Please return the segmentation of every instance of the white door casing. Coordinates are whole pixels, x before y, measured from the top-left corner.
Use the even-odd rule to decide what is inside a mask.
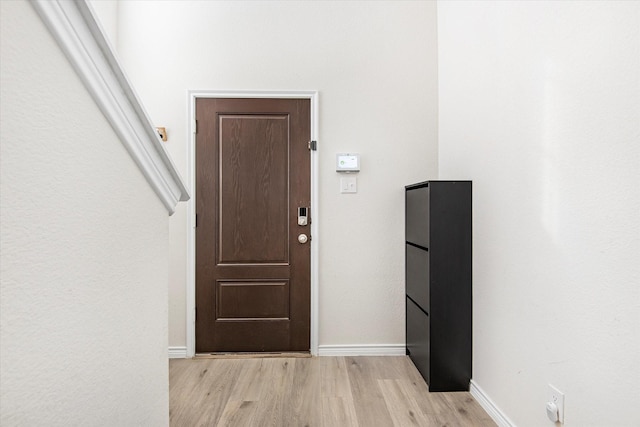
[[[318,141],[318,91],[236,91],[214,90],[193,90],[188,92],[189,130],[187,149],[187,173],[190,189],[195,190],[195,106],[197,98],[286,98],[309,99],[311,104],[311,131],[310,140]],[[319,170],[318,165],[318,152],[310,149],[311,163],[311,196],[312,222],[310,226],[311,230],[311,264],[310,351],[313,356],[318,356],[318,294],[318,250],[319,246],[318,231],[319,220],[318,195]],[[186,319],[186,357],[191,359],[195,354],[195,225],[195,200],[196,196],[195,191],[188,204],[187,223],[187,260]]]

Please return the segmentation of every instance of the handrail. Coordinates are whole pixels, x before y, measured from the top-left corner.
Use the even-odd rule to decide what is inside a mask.
[[[178,202],[190,199],[189,191],[162,143],[143,105],[126,76],[90,6],[86,0],[67,1],[63,0],[29,0],[63,51],[94,100],[145,177],[170,214],[174,213]]]

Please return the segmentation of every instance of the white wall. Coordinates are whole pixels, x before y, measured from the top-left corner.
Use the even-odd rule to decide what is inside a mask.
[[[1,65],[0,245],[1,261],[0,334],[0,424],[8,426],[134,426],[168,426],[167,305],[168,224],[167,212],[118,139],[31,6],[22,0],[0,3],[1,31]]]
[[[566,394],[566,426],[640,426],[640,290],[640,2],[438,2],[440,178],[466,178],[474,180],[474,380],[518,427],[551,425],[545,414],[546,385],[551,382]]]
[[[111,45],[115,49],[117,45],[118,31],[118,10],[119,0],[88,0],[89,3],[94,13],[98,18],[99,22]]]
[[[435,2],[167,2],[127,1],[119,4],[118,54],[157,126],[166,126],[169,135],[168,148],[182,173],[186,177],[188,90],[318,90],[320,94],[319,129],[320,181],[319,243],[320,297],[320,344],[404,344],[404,184],[437,177],[437,115]],[[171,219],[170,318],[170,346],[185,346],[186,216],[184,205]],[[336,152],[360,152],[363,171],[358,174],[358,193],[350,196],[338,193],[339,177],[334,168]]]

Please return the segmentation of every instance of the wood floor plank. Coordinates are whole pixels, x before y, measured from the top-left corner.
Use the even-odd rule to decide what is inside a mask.
[[[402,365],[403,377],[409,380],[404,385],[410,388],[409,393],[414,396],[423,413],[429,415],[448,414],[452,409],[450,403],[445,399],[446,393],[429,393],[427,384],[411,360],[407,357]]]
[[[379,379],[373,369],[375,363],[374,358],[354,357],[345,358],[347,366],[349,379],[358,421],[363,426],[380,427],[392,426],[393,422],[388,410],[377,380]]]
[[[321,377],[322,373],[321,364],[311,359],[296,359],[293,374],[293,383],[289,394],[286,398],[285,413],[283,420],[283,425],[297,426],[318,427],[322,427],[322,399],[321,395],[322,387],[322,382]]]
[[[317,359],[322,367],[322,373],[321,378],[322,384],[321,391],[323,398],[323,403],[327,411],[336,411],[340,414],[339,419],[343,420],[343,426],[358,426],[357,416],[347,368],[345,358],[343,357],[322,357]],[[330,425],[328,420],[325,424]],[[324,417],[328,415],[323,412]]]
[[[170,423],[175,419],[179,420],[185,417],[191,417],[195,420],[200,417],[200,412],[196,409],[200,407],[195,405],[209,392],[201,389],[200,380],[205,376],[208,371],[208,363],[189,360],[174,360],[170,361],[171,372],[175,366],[175,371],[170,373],[170,396],[179,396],[179,398],[175,399],[170,402]],[[223,406],[223,401],[219,403]]]
[[[201,416],[196,421],[196,425],[203,426],[217,425],[218,421],[221,416],[230,396],[234,386],[242,368],[242,362],[234,360],[218,361],[219,362],[224,362],[224,366],[219,369],[215,369],[217,364],[211,359],[199,376],[197,386],[192,395],[192,402],[190,407],[193,408],[205,407],[209,409],[201,412]]]
[[[170,360],[170,423],[172,427],[216,426],[239,427],[387,427],[424,426],[495,427],[496,425],[468,392],[444,393],[428,393],[428,387],[408,357],[314,357],[310,358],[255,358]]]
[[[487,413],[486,413],[469,393],[447,393],[444,397],[450,404],[451,409],[450,413],[456,413],[458,419],[462,420],[466,425],[482,427],[495,425],[493,421]]]
[[[247,359],[242,362],[243,368],[238,377],[229,399],[233,401],[259,401],[261,396],[263,393],[265,376],[263,359]]]
[[[343,427],[347,426],[352,427],[357,427],[361,426],[358,422],[353,403],[342,397],[332,397],[324,396],[322,400],[322,427]]]
[[[262,386],[260,397],[257,403],[254,424],[257,427],[282,427],[288,425],[284,420],[287,418],[288,411],[286,405],[288,405],[287,399],[293,386],[293,373],[296,359],[263,359],[264,369],[264,378],[261,382]]]
[[[230,400],[225,407],[219,420],[216,425],[222,427],[249,426],[254,425],[256,417],[258,402],[254,401],[246,401]]]
[[[428,421],[417,403],[410,393],[406,393],[400,383],[404,380],[384,379],[380,379],[379,384],[389,412],[395,426],[428,426]]]
[[[377,378],[382,379],[401,379],[406,377],[406,364],[407,356],[386,356],[384,357],[377,357],[367,358]]]

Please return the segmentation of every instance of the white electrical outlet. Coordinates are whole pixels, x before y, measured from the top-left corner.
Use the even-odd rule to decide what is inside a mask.
[[[552,385],[548,384],[549,389],[548,393],[549,396],[548,401],[552,403],[557,407],[558,411],[558,420],[561,424],[564,423],[564,394]]]

